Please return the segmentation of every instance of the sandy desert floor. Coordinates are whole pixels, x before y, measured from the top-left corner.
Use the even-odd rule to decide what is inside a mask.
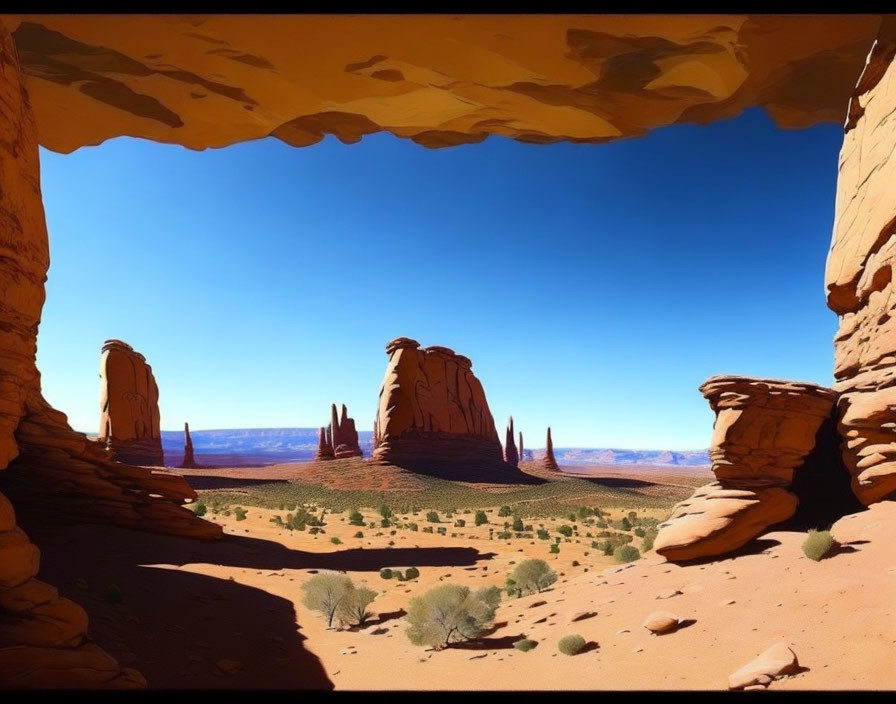
[[[208,512],[205,518],[222,524],[228,537],[219,543],[202,543],[99,526],[23,525],[43,551],[41,576],[89,610],[93,638],[125,664],[139,667],[152,687],[308,687],[346,689],[549,689],[727,689],[727,676],[778,641],[789,643],[804,671],[773,683],[771,689],[896,689],[896,557],[890,540],[896,524],[896,503],[886,502],[839,520],[831,530],[843,547],[817,563],[802,556],[803,532],[771,532],[734,557],[684,566],[671,565],[652,552],[623,566],[591,547],[593,527],[578,523],[578,535],[560,543],[559,555],[548,554],[548,540],[489,539],[489,530],[502,531],[504,520],[491,508],[488,525],[473,526],[472,513],[440,518],[447,534],[350,526],[347,512],[327,514],[323,533],[284,530],[270,521],[285,511],[246,505],[246,518]],[[561,576],[542,594],[502,599],[494,631],[480,641],[439,651],[411,645],[405,634],[404,610],[410,598],[439,583],[502,587],[514,563],[530,556],[545,559]],[[361,630],[327,630],[321,617],[302,606],[300,585],[315,572],[338,571],[377,591],[372,622]],[[685,621],[675,633],[655,637],[641,626],[646,616],[656,609],[669,610]],[[577,633],[590,644],[577,656],[565,656],[557,649],[559,639]],[[420,578],[405,582],[380,578],[380,568],[419,568]],[[555,536],[568,517],[524,519]],[[641,507],[638,516],[662,520],[669,508]],[[533,651],[520,653],[512,644],[525,636],[540,643]],[[397,518],[426,526],[425,510]],[[367,524],[381,519],[375,509],[361,509]],[[610,520],[627,515],[626,506],[608,508]],[[467,521],[463,528],[453,526],[458,517]]]

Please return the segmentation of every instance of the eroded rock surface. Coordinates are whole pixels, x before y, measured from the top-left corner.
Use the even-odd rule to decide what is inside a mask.
[[[793,516],[798,506],[798,498],[790,489],[796,472],[816,446],[816,437],[823,423],[831,417],[837,396],[834,390],[812,384],[737,376],[717,376],[709,379],[699,388],[716,414],[710,451],[713,471],[718,481],[698,489],[692,497],[676,506],[669,520],[663,524],[654,544],[656,552],[671,560],[685,560],[723,554],[739,548],[771,526]]]
[[[514,438],[515,434],[512,415],[509,419],[505,435],[504,455],[504,461],[513,466],[519,466],[520,455],[517,449]]]
[[[542,464],[545,469],[554,470],[559,470],[559,467],[554,456],[553,445],[550,426],[548,427],[546,437],[546,452],[544,457],[542,460]]]
[[[122,341],[112,339],[103,344],[100,368],[101,390],[101,413],[98,439],[105,444],[112,458],[125,463],[152,466],[164,466],[164,459],[161,440],[158,400],[159,392],[151,367],[146,361],[144,356]]]
[[[491,413],[481,384],[472,371],[472,362],[467,358],[445,347],[435,346],[421,348],[418,342],[409,338],[397,338],[386,345],[389,361],[380,394],[378,410],[374,428],[374,460],[424,471],[433,466],[455,466],[459,469],[477,467],[507,469],[502,457],[502,449]]]
[[[186,421],[185,424],[184,431],[185,435],[184,458],[181,464],[181,468],[195,468],[199,466],[195,462],[193,445],[189,429],[189,425]]]

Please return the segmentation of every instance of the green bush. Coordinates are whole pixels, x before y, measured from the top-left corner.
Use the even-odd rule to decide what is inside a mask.
[[[479,526],[488,523],[488,519],[486,513],[481,510],[477,510],[475,514],[474,522],[476,526]]]
[[[512,538],[512,533],[508,531],[504,531],[497,533],[496,536],[498,540],[508,540]]]
[[[635,536],[643,538],[644,536],[645,538],[646,533],[645,529],[639,526],[639,527],[635,528],[633,532]]]
[[[518,650],[524,652],[528,652],[538,646],[538,642],[530,639],[522,639],[513,643],[513,646]]]
[[[497,515],[500,517],[506,517],[512,515],[512,510],[509,506],[501,506],[499,510]]]
[[[440,521],[439,514],[435,511],[429,511],[426,517],[428,522],[435,523],[439,523]]]
[[[618,530],[629,531],[632,527],[630,522],[627,517],[623,517],[621,520],[612,522],[612,526]]]
[[[199,516],[203,516],[207,513],[207,509],[206,505],[201,502],[197,502],[193,508],[195,515]]]
[[[393,515],[391,509],[387,506],[384,505],[380,507],[379,512],[382,518],[387,519]]]
[[[335,536],[330,538],[330,542],[335,545],[339,545],[343,543],[342,542],[340,538]]]
[[[442,526],[438,526],[440,527],[437,527],[437,533],[440,535],[446,535],[447,531],[446,527]]]
[[[540,529],[537,531],[537,535],[538,539],[545,540],[549,540],[550,536],[549,532],[545,529]]]
[[[463,519],[457,519],[455,522],[454,526],[457,527],[465,527],[466,523],[467,522]]]
[[[349,518],[349,524],[357,526],[361,526],[364,527],[365,523],[363,515],[356,509],[350,513]]]
[[[820,531],[811,529],[802,545],[803,552],[806,557],[814,561],[820,561],[834,546],[839,545],[828,530]]]
[[[605,556],[613,556],[615,549],[611,543],[608,542],[604,544],[602,551]]]
[[[623,545],[616,548],[613,552],[614,560],[618,563],[626,563],[634,561],[640,558],[640,553],[638,549],[631,545]]]
[[[472,592],[469,587],[449,584],[433,587],[423,595],[410,600],[405,618],[409,624],[406,633],[413,645],[428,645],[440,650],[452,644],[480,637],[493,625],[495,613],[500,601],[500,588],[488,587]]]
[[[307,608],[319,612],[327,621],[327,627],[331,628],[337,613],[346,601],[350,591],[354,589],[351,579],[344,575],[332,574],[316,574],[301,586],[304,593],[303,603]]]
[[[514,531],[521,532],[525,530],[525,525],[520,517],[516,517],[513,522],[513,527],[512,525]]]
[[[557,575],[544,560],[537,559],[528,559],[519,563],[509,575],[508,582],[512,582],[522,593],[539,593],[556,581]]]
[[[424,526],[421,532],[433,534],[434,533],[433,528],[432,526]]]
[[[405,575],[405,579],[408,580],[417,579],[420,574],[419,569],[415,567],[409,567],[406,571]]]
[[[562,535],[566,537],[571,537],[573,532],[572,526],[567,525],[562,525],[557,528],[557,531]]]
[[[381,578],[388,580],[393,578],[393,571],[389,568],[382,568],[379,573]]]
[[[375,591],[368,588],[355,588],[352,584],[338,610],[338,615],[344,620],[357,625],[364,625],[371,615],[366,608],[378,596]]]
[[[392,526],[392,522],[387,518],[382,518],[380,524],[382,528],[388,528]]]
[[[647,534],[642,541],[642,551],[646,553],[653,549],[654,539],[655,541],[655,535],[651,534]]]
[[[358,531],[352,536],[355,538],[363,538],[364,536],[363,532],[362,531]]]
[[[409,523],[407,526],[410,531],[417,532],[419,529],[418,524],[416,523]]]
[[[554,543],[550,545],[550,553],[553,554],[558,554],[559,552],[559,545],[555,543]]]
[[[240,507],[235,507],[234,512],[237,521],[241,521],[246,519],[247,512],[244,508]]]
[[[566,655],[575,655],[582,651],[586,644],[585,638],[577,634],[575,635],[571,635],[561,638],[558,644],[559,651]]]

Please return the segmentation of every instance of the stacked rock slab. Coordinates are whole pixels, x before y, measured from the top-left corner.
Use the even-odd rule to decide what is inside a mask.
[[[836,391],[813,384],[735,376],[715,376],[699,387],[716,415],[710,451],[713,471],[718,481],[698,489],[693,496],[677,505],[668,521],[662,524],[654,545],[658,553],[673,561],[686,560],[723,554],[739,548],[771,526],[792,517],[798,507],[798,497],[790,490],[795,472],[815,446],[817,434],[823,423],[831,417],[836,399]]]
[[[544,457],[542,460],[542,464],[545,469],[552,470],[560,470],[554,455],[551,428],[547,427],[546,444],[546,452]]]
[[[896,495],[896,283],[892,274],[896,261],[896,131],[893,124],[896,99],[896,17],[887,16],[851,99],[840,158],[833,237],[826,270],[828,306],[840,316],[835,341],[835,389],[840,392],[838,417],[844,463],[852,475],[852,489],[860,501],[866,505]]]
[[[512,415],[509,419],[505,436],[504,457],[504,461],[513,466],[518,466],[520,457],[514,439],[514,425]]]
[[[315,457],[316,460],[329,460],[334,459],[334,454],[327,429],[328,428],[320,427],[319,434],[318,448]]]
[[[472,362],[466,357],[441,346],[421,348],[417,341],[402,337],[389,342],[386,347],[389,362],[380,392],[378,410],[374,426],[374,460],[380,463],[425,470],[433,466],[457,466],[508,469],[502,458],[502,449],[482,385],[472,371]]]
[[[125,463],[152,466],[163,466],[164,460],[161,439],[158,400],[159,392],[150,366],[144,356],[122,341],[112,339],[103,344],[100,367],[101,389],[101,411],[99,440],[105,443],[112,458]]]
[[[186,421],[184,431],[185,435],[184,456],[183,460],[181,464],[181,468],[195,468],[198,466],[195,461],[193,445],[189,429],[189,425]]]

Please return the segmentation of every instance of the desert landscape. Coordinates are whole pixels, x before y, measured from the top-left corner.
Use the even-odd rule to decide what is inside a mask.
[[[896,15],[250,16],[0,15],[0,636],[0,689],[244,690],[734,690],[871,691],[896,689],[896,372],[893,261],[896,256]],[[378,211],[370,182],[389,180],[390,159],[377,156],[359,176],[326,155],[304,182],[270,166],[271,143],[305,152],[383,132],[424,149],[471,154],[490,136],[532,145],[601,145],[669,126],[697,126],[733,119],[747,108],[762,108],[772,125],[750,132],[843,125],[823,289],[834,334],[830,382],[782,379],[764,371],[809,369],[815,339],[788,317],[792,340],[773,327],[790,289],[808,289],[790,264],[805,257],[782,238],[759,260],[773,269],[763,279],[737,244],[750,210],[762,212],[788,234],[818,203],[793,197],[777,211],[758,184],[754,200],[686,188],[673,164],[653,199],[622,203],[652,220],[635,234],[613,220],[610,181],[624,181],[628,156],[607,173],[600,212],[583,216],[562,196],[581,181],[599,201],[595,164],[568,180],[558,168],[504,163],[504,177],[547,174],[542,193],[491,194],[497,221],[477,202],[459,228],[450,218],[497,162],[435,162],[456,189],[439,189],[418,169]],[[80,153],[116,137],[212,151],[255,140],[259,186],[243,166],[226,173],[214,214],[184,188],[145,217],[187,212],[177,244],[154,269],[151,236],[116,232],[103,246],[99,274],[79,283],[90,314],[58,313],[46,296],[68,275],[50,268],[51,244],[87,272],[97,259],[53,235],[76,217],[45,209],[41,186],[66,176],[48,154]],[[688,219],[677,232],[694,230],[693,248],[669,235],[661,195],[678,189],[695,213],[715,212],[707,233]],[[697,367],[707,443],[673,439],[698,417],[691,399],[673,399]],[[275,210],[321,181],[334,190],[315,225],[310,194],[282,229]],[[80,365],[80,325],[99,360],[99,404],[64,379],[95,378]],[[62,332],[62,357],[38,356],[38,333],[47,313]],[[144,169],[149,194],[168,178],[147,161],[118,162],[115,180]],[[164,299],[174,279],[194,278],[194,300]],[[441,199],[415,223],[415,183]],[[127,207],[100,193],[102,207],[76,203],[79,218]],[[217,227],[237,234],[218,248],[195,244]],[[691,329],[686,302],[695,297],[713,305]],[[585,286],[622,270],[605,294]],[[182,320],[181,334],[165,336],[164,317]],[[273,175],[287,190],[270,194],[260,178]],[[750,295],[739,287],[741,269],[757,279]],[[713,288],[697,279],[702,270],[722,271]],[[201,175],[171,170],[171,177],[201,184]],[[524,269],[511,250],[532,246]],[[724,327],[742,333],[713,348]],[[263,298],[271,281],[293,286]],[[242,425],[215,424],[207,418],[238,418]],[[307,424],[270,423],[293,415]],[[325,228],[341,221],[345,239]],[[369,354],[371,337],[386,357]]]

